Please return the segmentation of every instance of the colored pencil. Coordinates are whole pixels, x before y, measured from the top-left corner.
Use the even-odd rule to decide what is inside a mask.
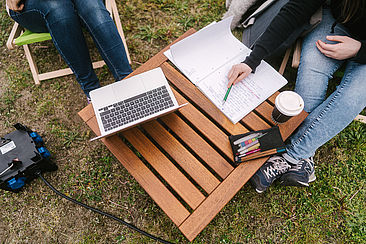
[[[232,88],[233,84],[230,84],[232,85],[228,88],[223,100],[223,104],[222,102],[223,105],[225,103]]]
[[[254,153],[261,151],[261,149],[259,148],[257,149],[256,149],[249,151],[246,153],[239,155],[239,158],[245,157]]]
[[[239,152],[235,155],[239,155],[240,154],[240,155],[243,154],[244,154],[252,150],[259,148],[261,146],[258,144],[255,145],[245,150],[240,152],[240,153]]]
[[[246,142],[242,142],[238,145],[241,147],[244,147],[253,142],[257,140],[257,138],[253,138],[251,139],[244,141]]]
[[[255,145],[256,144],[260,143],[258,142],[260,141],[256,140],[255,141],[247,145],[246,146],[239,149],[238,148],[238,152],[244,151],[245,150]]]
[[[247,161],[261,157],[263,157],[273,155],[278,153],[282,153],[286,151],[286,149],[282,148],[280,149],[273,149],[265,151],[250,155],[250,156],[240,158],[240,161],[238,162],[242,162]]]
[[[257,133],[257,135],[256,136],[249,139],[243,142],[246,142],[250,140],[254,140],[253,139],[257,140],[262,137],[266,135],[267,133],[262,134],[264,133]],[[240,146],[242,142],[239,142],[238,145],[240,143]],[[245,143],[246,146],[249,146],[247,145],[249,144]],[[237,141],[239,141],[238,139]]]
[[[241,143],[254,138],[258,136],[262,135],[262,133],[255,133],[248,135],[233,142],[235,143],[232,144],[237,145]]]

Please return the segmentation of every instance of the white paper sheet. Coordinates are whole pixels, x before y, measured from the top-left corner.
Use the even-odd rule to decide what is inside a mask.
[[[227,74],[233,65],[242,62],[251,50],[248,48],[232,35],[230,28],[232,16],[217,23],[213,23],[192,35],[171,46],[170,50],[164,53],[175,66],[194,84],[235,124],[264,101],[275,92],[285,85],[287,82],[280,74],[264,61],[257,68],[255,74],[251,74],[245,79],[232,87],[227,100],[223,105],[223,99],[226,93],[228,81]]]
[[[225,63],[232,59],[245,49],[247,49],[240,41],[233,36],[230,30],[230,24],[233,18],[231,17],[214,24],[209,25],[194,34],[171,46],[170,50],[177,67],[183,72],[183,74],[195,84],[196,84],[210,74],[215,71]]]
[[[265,62],[262,63],[254,74],[250,74],[247,78],[233,86],[228,96],[227,101],[223,104],[223,99],[226,93],[228,81],[227,75],[232,66],[233,65],[241,62],[245,57],[247,53],[243,53],[211,74],[199,83],[197,87],[235,124],[259,105],[275,92],[288,82],[269,65]]]

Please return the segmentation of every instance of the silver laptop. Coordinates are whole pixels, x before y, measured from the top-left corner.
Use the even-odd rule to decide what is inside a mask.
[[[111,135],[131,127],[174,111],[186,104],[179,106],[173,94],[161,68],[157,68],[118,82],[97,89],[90,92],[90,96],[101,134],[102,135],[89,140],[92,141],[107,136]]]

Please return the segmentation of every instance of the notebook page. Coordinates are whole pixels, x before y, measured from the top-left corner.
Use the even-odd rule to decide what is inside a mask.
[[[171,46],[170,50],[173,62],[192,83],[196,84],[223,65],[235,57],[239,53],[245,49],[247,49],[241,42],[232,35],[230,28],[230,24],[233,18],[231,17],[210,25],[204,28],[179,42]]]
[[[235,124],[259,105],[263,102],[270,96],[286,84],[287,84],[287,80],[268,64],[264,61],[257,67],[256,72],[251,74],[245,79],[233,86],[228,96],[227,101],[223,104],[223,99],[227,91],[228,80],[227,75],[232,66],[233,65],[239,63],[249,54],[243,51],[242,53],[210,75],[200,82],[197,86],[205,96],[209,98],[224,114],[227,117]]]

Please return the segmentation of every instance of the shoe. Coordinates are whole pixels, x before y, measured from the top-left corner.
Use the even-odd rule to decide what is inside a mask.
[[[315,174],[313,158],[311,157],[309,158],[300,160],[297,164],[293,164],[287,173],[283,174],[280,179],[281,184],[287,186],[309,186],[309,183],[315,181],[316,177]]]
[[[90,98],[88,96],[87,98],[87,104],[91,104],[92,102]]]
[[[262,165],[260,169],[256,172],[250,180],[251,183],[257,192],[260,193],[264,192],[276,179],[280,178],[282,174],[286,173],[291,167],[289,163],[286,160],[286,159],[280,156],[273,156],[267,160],[264,165]]]

